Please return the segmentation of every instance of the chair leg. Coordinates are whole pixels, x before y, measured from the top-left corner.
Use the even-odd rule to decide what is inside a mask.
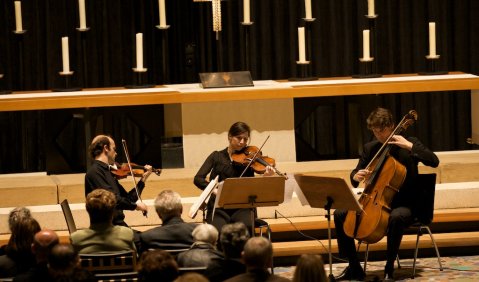
[[[434,238],[430,229],[428,226],[422,226],[422,228],[425,228],[429,234],[429,235],[431,239],[433,247],[434,246],[436,254],[440,268],[440,271],[443,271],[443,267],[442,265],[440,256],[438,248]]]
[[[415,277],[416,266],[416,262],[417,258],[418,250],[419,239],[422,234],[421,228],[419,227],[417,234],[416,245],[414,254],[413,267],[413,273],[411,279],[414,279]]]
[[[396,256],[396,257],[398,268],[399,269],[401,269],[400,258],[399,260],[399,255]]]
[[[364,260],[364,264],[363,268],[364,272],[366,272],[368,259],[369,251],[369,244],[366,244],[366,247]],[[361,243],[362,242],[359,242],[358,247],[358,251]]]

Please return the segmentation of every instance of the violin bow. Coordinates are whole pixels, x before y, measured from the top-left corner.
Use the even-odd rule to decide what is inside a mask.
[[[243,171],[239,177],[241,178],[249,167],[250,167],[252,163],[256,158],[256,157],[261,151],[261,150],[270,137],[270,135],[269,134],[263,143],[258,150],[251,159],[248,164]]]
[[[143,203],[140,194],[138,190],[137,183],[134,174],[131,164],[127,147],[126,142],[123,138],[122,140],[122,144],[127,161],[128,166],[133,180],[134,186],[135,191],[139,200]],[[143,214],[146,218],[147,216],[147,211],[143,211]]]

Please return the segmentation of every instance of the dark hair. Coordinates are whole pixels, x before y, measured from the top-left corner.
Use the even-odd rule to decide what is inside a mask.
[[[89,215],[90,219],[90,223],[100,223],[111,222],[115,208],[116,204],[116,199],[115,195],[111,192],[107,190],[99,188],[94,190],[87,195],[86,200],[86,209]]]
[[[103,149],[105,145],[109,148],[110,148],[110,137],[106,135],[98,135],[93,139],[91,144],[90,144],[88,149],[91,158],[94,159],[103,152]]]
[[[241,222],[236,222],[236,223],[224,225],[221,230],[220,239],[221,246],[226,258],[240,258],[246,241],[250,238],[248,230],[245,224]]]
[[[50,274],[54,278],[58,278],[64,276],[70,276],[73,272],[77,265],[79,259],[78,254],[74,249],[72,245],[64,243],[54,245],[48,255],[48,265]]]
[[[394,126],[395,122],[392,114],[390,110],[383,108],[377,108],[371,112],[366,121],[367,121],[367,128],[371,130],[374,128],[385,129],[383,128]]]
[[[140,261],[138,269],[139,281],[164,281],[166,282],[175,280],[179,274],[178,267],[177,263],[172,255],[166,251],[156,249],[158,250],[152,250],[145,252],[141,255]]]
[[[24,217],[26,218],[21,218],[12,226],[11,235],[8,243],[6,247],[6,252],[9,257],[16,259],[18,259],[32,256],[31,248],[32,242],[33,244],[35,234],[41,230],[39,223],[34,218],[30,217]]]
[[[321,256],[314,254],[303,254],[298,260],[294,273],[292,281],[295,282],[307,281],[316,282],[326,282],[328,281],[324,267],[324,264]]]
[[[251,130],[249,126],[246,123],[242,122],[235,122],[230,128],[228,132],[228,136],[233,137],[231,136],[236,136],[246,132],[250,135]]]

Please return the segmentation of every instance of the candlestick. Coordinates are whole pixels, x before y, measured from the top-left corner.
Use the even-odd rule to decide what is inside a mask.
[[[161,28],[165,28],[167,26],[166,21],[166,13],[165,0],[158,0],[159,6],[159,24]]]
[[[363,30],[363,60],[369,60],[373,59],[370,57],[370,30]]]
[[[375,16],[375,0],[367,0],[368,6],[368,16],[371,17]]]
[[[141,33],[137,33],[136,36],[136,68],[134,68],[132,69],[136,72],[146,72],[147,69],[143,67],[143,34]]]
[[[305,19],[312,19],[312,11],[311,0],[305,0]]]
[[[304,27],[298,27],[298,46],[299,58],[298,63],[307,63],[306,59],[305,40],[305,32]]]
[[[23,30],[22,21],[21,5],[21,1],[14,1],[15,13],[15,18],[16,28],[14,32],[18,34],[20,34],[26,32],[26,30]]]
[[[429,22],[429,57],[433,57],[437,56],[436,51],[436,35],[435,22]]]
[[[74,73],[70,71],[69,55],[69,44],[68,37],[62,37],[62,55],[63,71],[59,73],[62,74],[69,74]]]
[[[78,0],[79,10],[80,29],[85,29],[87,28],[86,23],[86,15],[85,4],[85,0]]]
[[[243,0],[243,22],[244,24],[248,24],[251,23],[250,16],[250,0]]]

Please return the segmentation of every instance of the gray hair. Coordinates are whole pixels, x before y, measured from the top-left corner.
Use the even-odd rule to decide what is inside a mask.
[[[29,209],[25,207],[17,207],[10,211],[8,221],[10,231],[15,228],[13,228],[16,223],[25,218],[31,218],[31,213]]]
[[[195,242],[204,242],[209,243],[213,245],[215,245],[218,239],[218,235],[219,233],[217,229],[212,225],[208,224],[200,224],[192,231],[192,235],[193,237]]]
[[[178,193],[171,190],[164,190],[157,196],[154,203],[156,211],[159,216],[163,221],[176,216],[181,216],[182,210],[183,209],[180,196]]]

